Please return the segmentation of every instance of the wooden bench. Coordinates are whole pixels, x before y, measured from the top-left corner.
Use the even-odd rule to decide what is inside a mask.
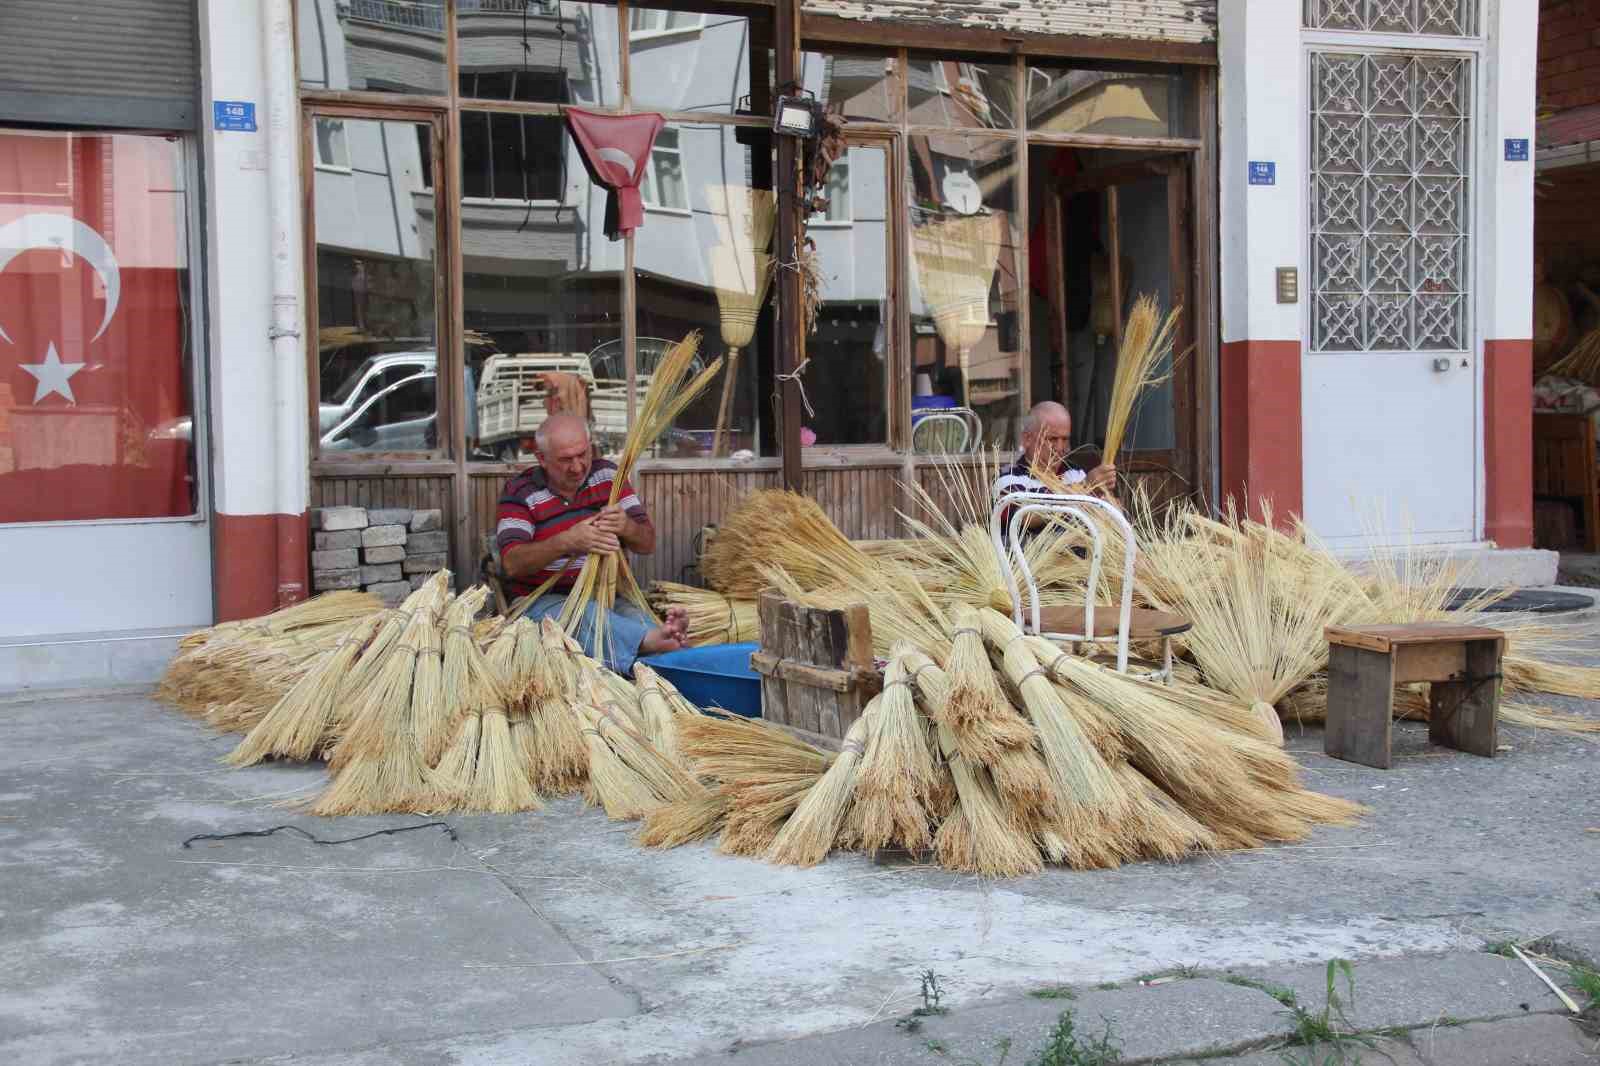
[[[1332,757],[1382,769],[1390,768],[1394,688],[1399,683],[1429,682],[1429,735],[1433,743],[1492,758],[1497,750],[1497,717],[1504,636],[1499,630],[1465,625],[1424,623],[1327,628],[1324,633],[1329,643],[1329,674],[1325,752]]]

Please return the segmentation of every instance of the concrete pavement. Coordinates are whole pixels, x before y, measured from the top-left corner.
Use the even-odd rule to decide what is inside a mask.
[[[1494,761],[1428,747],[1425,726],[1399,725],[1394,771],[1367,770],[1322,757],[1320,732],[1291,729],[1289,740],[1315,788],[1368,802],[1373,814],[1357,828],[1323,830],[1304,845],[1090,873],[1058,871],[1004,883],[844,855],[805,871],[720,856],[708,845],[655,854],[635,847],[625,826],[565,799],[532,816],[450,816],[458,840],[435,828],[329,847],[285,835],[178,846],[187,836],[294,824],[327,839],[423,820],[406,818],[316,819],[274,806],[321,783],[321,769],[282,766],[226,771],[214,761],[233,744],[140,695],[0,701],[0,1062],[431,1064],[966,1062],[1026,1064],[1066,1008],[1093,1032],[1107,1017],[1128,1061],[1178,1061],[1201,1054],[1259,1055],[1291,1030],[1292,1016],[1262,988],[1293,990],[1299,1006],[1319,1010],[1327,958],[1354,959],[1359,1025],[1398,1030],[1389,1047],[1396,1061],[1461,1066],[1536,1047],[1555,1066],[1595,1048],[1523,966],[1480,952],[1486,942],[1547,936],[1600,965],[1600,808],[1594,741],[1510,728]],[[926,971],[936,974],[947,1013],[909,1021]]]

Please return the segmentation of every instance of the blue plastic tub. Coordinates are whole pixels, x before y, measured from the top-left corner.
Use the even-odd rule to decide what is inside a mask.
[[[640,660],[667,679],[690,701],[702,708],[714,706],[747,717],[761,717],[761,695],[760,676],[750,668],[750,655],[760,647],[756,642],[705,646],[651,656]]]

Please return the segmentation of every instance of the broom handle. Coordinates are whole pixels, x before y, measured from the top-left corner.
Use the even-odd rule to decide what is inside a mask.
[[[739,347],[730,347],[728,351],[727,362],[714,439],[713,457],[721,457],[725,454],[725,435],[731,416],[732,401],[740,352]]]

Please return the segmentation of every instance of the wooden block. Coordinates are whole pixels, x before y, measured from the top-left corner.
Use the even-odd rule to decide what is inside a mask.
[[[1430,692],[1430,740],[1434,743],[1485,757],[1495,757],[1497,749],[1497,721],[1500,681],[1495,675],[1501,672],[1503,640],[1469,641],[1465,646],[1466,664],[1461,680],[1433,683]]]
[[[1492,639],[1503,635],[1498,631],[1481,627],[1439,623],[1419,623],[1415,624],[1378,625],[1348,627],[1330,626],[1325,628],[1325,636],[1331,645],[1340,645],[1387,653],[1396,645],[1416,644],[1455,640]]]
[[[1425,681],[1432,682],[1448,681],[1463,674],[1466,669],[1467,641],[1455,641],[1447,643],[1398,645],[1394,648],[1395,672],[1394,680],[1396,684]]]
[[[1330,645],[1327,719],[1325,734],[1325,753],[1336,758],[1382,769],[1390,768],[1394,678],[1393,660],[1389,654],[1337,643]]]

